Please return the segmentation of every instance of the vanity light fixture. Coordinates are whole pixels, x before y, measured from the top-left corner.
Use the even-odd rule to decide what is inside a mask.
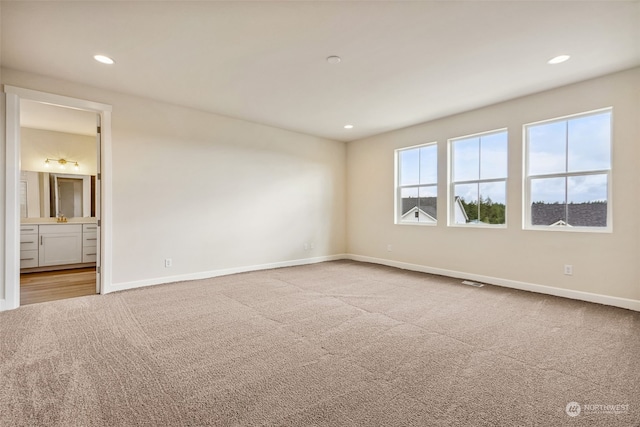
[[[346,124],[348,125],[344,125],[344,128],[347,129],[351,129],[355,126],[351,124]]]
[[[74,170],[79,170],[79,164],[77,161],[69,160],[63,158],[59,159],[53,159],[47,158],[44,163],[47,168],[51,166],[51,162],[57,162],[59,166],[60,169],[66,169],[66,165],[69,163],[73,163],[74,165]]]
[[[554,65],[557,64],[564,62],[570,59],[570,55],[565,55],[567,54],[563,55],[560,55],[553,58],[548,61],[548,64]]]
[[[107,56],[103,55],[95,55],[94,58],[95,60],[104,64],[111,65],[115,63],[115,61],[111,58]]]

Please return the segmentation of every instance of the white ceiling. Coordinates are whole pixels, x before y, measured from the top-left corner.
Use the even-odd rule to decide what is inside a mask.
[[[2,66],[132,94],[346,142],[577,81],[640,65],[640,1],[423,1],[401,2],[322,1],[192,2],[121,2],[1,1]],[[545,61],[564,52],[572,55],[571,61],[551,67]],[[91,59],[98,52],[115,58],[117,64],[107,67]],[[342,63],[330,66],[325,59],[332,54],[342,57]],[[342,129],[347,122],[356,126],[351,130]]]
[[[20,104],[20,125],[23,127],[91,136],[95,136],[97,132],[97,114],[93,112],[68,108],[27,100],[22,100]]]

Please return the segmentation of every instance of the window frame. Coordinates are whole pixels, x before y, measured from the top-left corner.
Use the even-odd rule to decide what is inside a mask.
[[[614,121],[613,106],[597,109],[528,123],[522,124],[523,160],[523,229],[531,231],[574,232],[601,233],[611,233],[613,229],[613,219],[612,212],[613,198],[612,189],[613,153],[613,125]],[[610,160],[608,169],[593,169],[576,172],[569,172],[553,173],[530,175],[530,166],[528,128],[536,125],[566,122],[572,119],[597,115],[608,111],[610,115],[609,144],[609,150]],[[558,178],[566,178],[581,176],[594,176],[597,175],[606,175],[607,179],[607,223],[605,227],[576,226],[532,225],[531,196],[531,184],[533,179]],[[565,154],[568,160],[568,142],[565,138]],[[565,199],[567,196],[567,185],[565,181]]]
[[[504,127],[487,131],[480,132],[452,138],[448,138],[448,182],[448,201],[447,206],[448,212],[447,219],[449,227],[476,228],[501,229],[506,229],[508,225],[508,205],[509,193],[508,189],[509,173],[509,135],[508,128]],[[506,176],[503,178],[492,178],[472,180],[454,181],[454,161],[453,146],[456,141],[502,133],[505,132],[507,137],[506,152],[506,157],[507,161],[506,168]],[[466,184],[476,184],[491,183],[494,182],[504,182],[505,190],[505,220],[504,224],[488,224],[479,222],[473,223],[455,223],[455,211],[454,206],[455,200],[455,185]],[[478,161],[481,162],[481,155]]]
[[[440,166],[439,157],[439,149],[437,140],[432,142],[394,149],[394,164],[395,168],[394,173],[395,178],[394,181],[394,225],[423,226],[437,226],[438,222],[437,214],[434,222],[419,222],[401,221],[402,213],[402,189],[408,188],[435,187],[436,201],[438,200],[439,186],[439,174],[438,170]],[[400,162],[401,157],[400,152],[419,149],[429,146],[434,146],[436,151],[436,183],[422,184],[400,185],[400,176],[402,168]],[[420,165],[417,167],[420,169]]]

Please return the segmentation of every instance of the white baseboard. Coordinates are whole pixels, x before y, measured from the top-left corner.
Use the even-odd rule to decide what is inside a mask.
[[[345,259],[350,259],[344,254],[333,255],[292,260],[265,264],[236,267],[232,268],[179,275],[162,277],[151,279],[111,284],[110,286],[106,284],[103,294],[118,291],[156,285],[193,280],[198,280],[240,273],[262,270],[311,264]]]
[[[171,276],[105,285],[104,293],[170,283],[192,280],[197,280],[247,272],[311,264],[345,259],[389,266],[407,270],[422,272],[456,278],[527,291],[613,306],[640,312],[640,300],[635,300],[554,287],[493,277],[396,261],[353,254],[338,254],[333,255],[248,266]],[[0,299],[0,312],[8,309],[5,299]]]
[[[422,272],[456,278],[527,291],[613,306],[640,312],[640,301],[636,300],[573,290],[474,274],[385,259],[371,257],[353,254],[337,254],[333,255],[248,266],[171,276],[105,285],[105,293],[156,285],[192,280],[197,280],[247,272],[311,264],[345,259],[389,266],[407,270]],[[8,309],[5,299],[0,299],[0,312]]]
[[[15,309],[19,307],[18,302],[19,301],[12,301],[5,298],[4,299],[0,299],[0,312],[5,311],[11,310]]]
[[[390,266],[408,270],[421,272],[457,278],[495,285],[510,288],[534,292],[607,305],[628,309],[636,311],[640,311],[640,301],[636,300],[579,291],[504,279],[450,270],[443,269],[408,263],[352,254],[348,254],[344,257],[346,259]]]

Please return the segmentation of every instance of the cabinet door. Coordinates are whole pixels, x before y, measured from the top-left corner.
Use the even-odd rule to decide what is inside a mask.
[[[68,232],[70,233],[64,233],[40,234],[39,259],[39,266],[44,266],[80,263],[82,262],[82,233]]]

